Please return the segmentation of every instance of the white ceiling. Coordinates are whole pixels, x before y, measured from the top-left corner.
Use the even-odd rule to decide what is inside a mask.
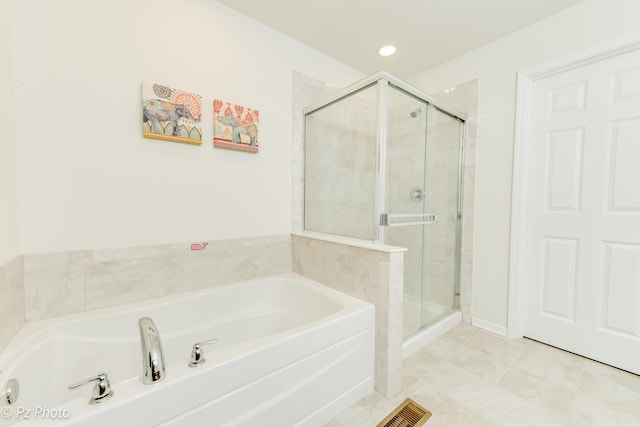
[[[407,79],[440,64],[576,4],[583,0],[339,0],[217,0],[222,3],[366,74],[372,74],[381,70],[385,70],[401,78]],[[378,47],[392,43],[399,48],[393,57],[383,58],[377,54]]]

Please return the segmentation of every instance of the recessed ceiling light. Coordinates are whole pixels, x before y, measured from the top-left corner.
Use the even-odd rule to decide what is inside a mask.
[[[381,56],[389,56],[393,55],[396,51],[396,47],[392,45],[388,45],[380,48],[378,52]]]

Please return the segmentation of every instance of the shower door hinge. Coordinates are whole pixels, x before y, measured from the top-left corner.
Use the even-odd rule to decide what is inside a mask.
[[[460,221],[462,218],[462,213],[461,211],[457,211],[456,216],[456,220]]]

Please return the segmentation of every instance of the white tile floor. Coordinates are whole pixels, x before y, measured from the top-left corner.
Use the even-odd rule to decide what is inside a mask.
[[[640,427],[640,377],[530,340],[511,340],[462,323],[404,361],[403,392],[389,401],[374,392],[346,410],[325,427],[373,427],[408,396],[434,413],[424,427],[448,426],[513,427],[527,426],[544,427],[564,426],[573,427]]]

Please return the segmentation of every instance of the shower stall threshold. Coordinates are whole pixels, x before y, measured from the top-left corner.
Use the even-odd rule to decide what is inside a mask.
[[[451,329],[461,322],[462,318],[462,315],[460,311],[455,311],[436,323],[428,327],[405,339],[403,343],[402,350],[403,358],[406,358],[422,348],[428,343]]]

